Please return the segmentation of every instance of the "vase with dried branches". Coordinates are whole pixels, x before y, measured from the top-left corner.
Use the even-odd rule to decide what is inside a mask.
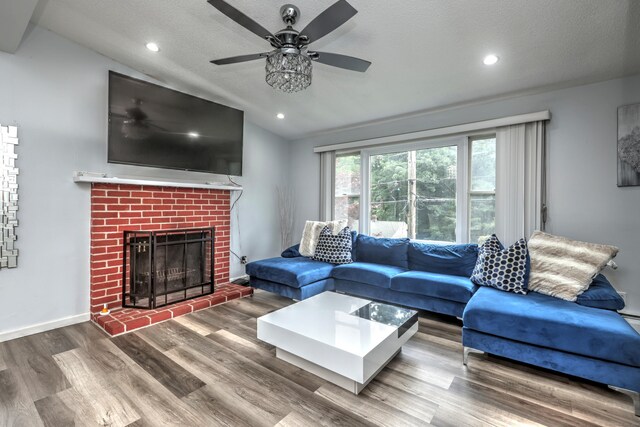
[[[294,214],[294,197],[293,188],[289,185],[277,186],[277,188],[279,207],[279,212],[281,235],[281,246],[283,250],[291,246],[293,232]]]

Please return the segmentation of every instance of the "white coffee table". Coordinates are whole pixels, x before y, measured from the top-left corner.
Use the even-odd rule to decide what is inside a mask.
[[[358,394],[393,357],[399,353],[403,344],[418,331],[418,315],[416,311],[333,292],[325,292],[263,316],[257,319],[257,338],[275,346],[277,357],[321,377],[354,393]]]

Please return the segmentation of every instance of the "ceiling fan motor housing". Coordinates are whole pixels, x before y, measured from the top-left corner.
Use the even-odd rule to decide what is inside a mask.
[[[277,48],[280,47],[298,47],[300,44],[299,36],[299,32],[290,27],[287,28],[280,31],[275,34],[276,39],[278,40],[280,44],[279,46],[272,44],[272,46]]]
[[[281,7],[280,12],[283,21],[289,26],[291,26],[295,24],[297,20],[300,16],[300,10],[294,5],[290,4],[286,4]]]

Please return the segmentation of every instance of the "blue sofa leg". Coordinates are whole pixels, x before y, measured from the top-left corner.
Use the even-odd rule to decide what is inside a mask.
[[[632,399],[634,404],[635,415],[640,418],[640,393],[630,390],[610,385],[608,387],[613,390],[629,395]]]
[[[475,353],[483,354],[485,352],[478,350],[474,349],[470,347],[465,347],[467,346],[463,347],[463,365],[466,366],[467,366],[468,357],[470,353],[474,352]]]

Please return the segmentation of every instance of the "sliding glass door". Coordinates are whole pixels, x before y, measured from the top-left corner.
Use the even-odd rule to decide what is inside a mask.
[[[465,242],[476,242],[495,230],[495,136],[476,138],[462,136],[445,140],[420,142],[373,149],[366,149],[357,153],[337,154],[335,162],[334,209],[334,219],[346,219],[351,227],[363,233],[378,237],[398,238],[407,237],[411,239],[442,243]]]
[[[369,208],[370,212],[369,233],[377,237],[408,237],[412,239],[456,242],[456,211],[457,145],[448,146],[370,155],[370,179],[369,183],[370,195]]]

